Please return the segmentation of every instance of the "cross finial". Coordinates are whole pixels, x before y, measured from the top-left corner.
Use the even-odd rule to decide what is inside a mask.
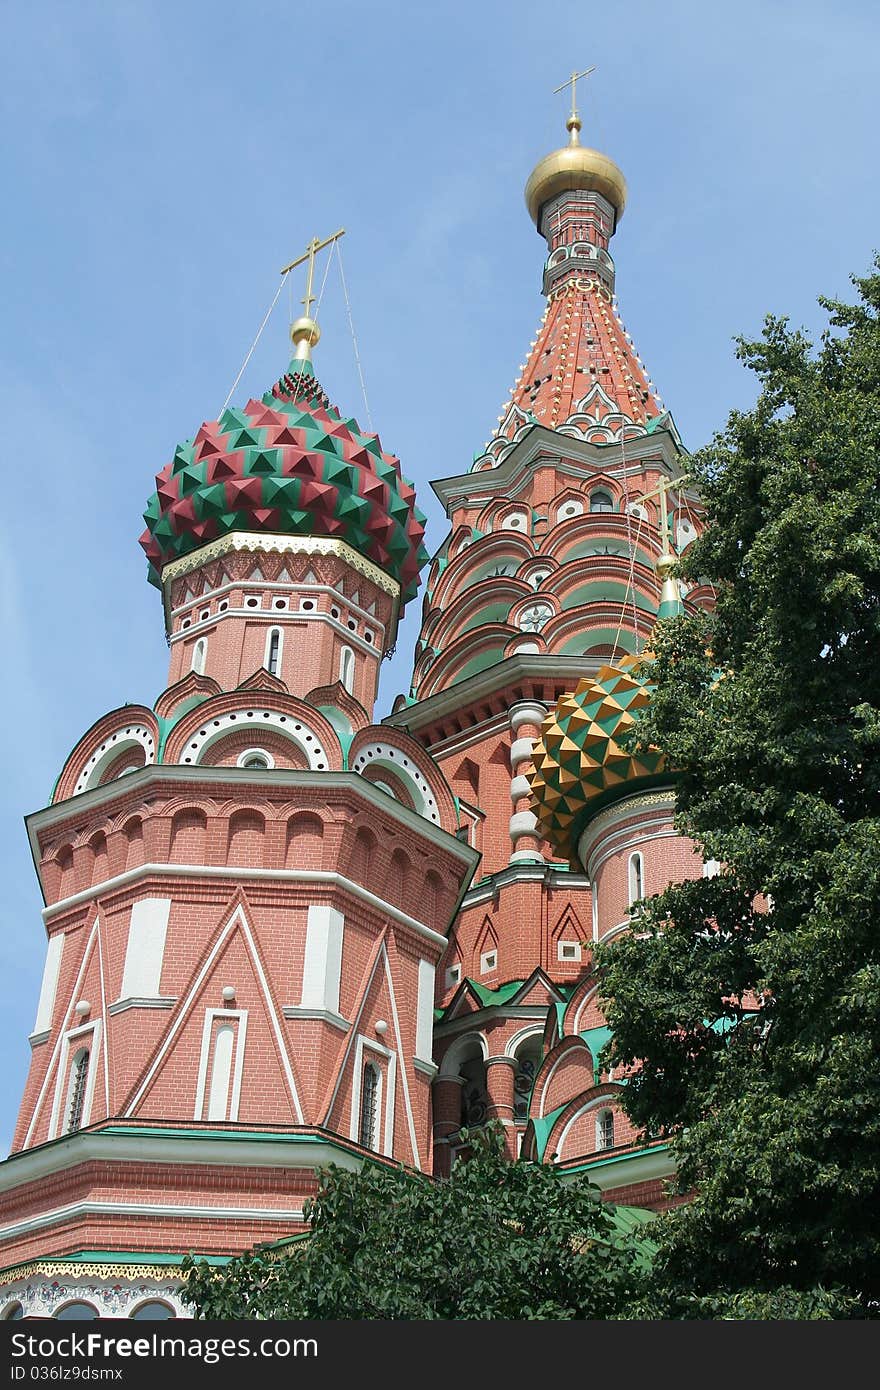
[[[571,110],[566,125],[570,133],[572,144],[578,144],[578,133],[581,128],[581,123],[576,104],[576,86],[579,79],[587,77],[597,69],[593,66],[588,69],[578,72],[572,72],[569,78],[562,84],[554,90],[554,95],[564,90],[567,85],[571,87]]]
[[[295,344],[297,357],[308,357],[310,348],[318,341],[319,333],[318,325],[311,316],[311,306],[317,298],[312,294],[314,277],[315,259],[317,253],[343,236],[346,229],[342,228],[322,241],[315,236],[308,242],[304,254],[293,260],[281,270],[282,276],[286,276],[291,270],[308,261],[306,292],[302,300],[305,311],[304,316],[296,320],[291,329],[291,336]]]

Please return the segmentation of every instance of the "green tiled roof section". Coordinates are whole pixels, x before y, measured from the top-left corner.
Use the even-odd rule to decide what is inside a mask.
[[[584,1041],[589,1049],[594,1061],[594,1082],[598,1083],[597,1079],[600,1073],[599,1058],[602,1049],[613,1037],[612,1031],[606,1026],[600,1026],[580,1031],[579,1035]]]
[[[532,1123],[535,1133],[537,1155],[539,1160],[543,1160],[549,1135],[555,1122],[567,1106],[568,1101],[554,1110],[542,1116],[533,1118]]]
[[[508,982],[494,989],[482,985],[467,976],[467,982],[472,988],[481,1002],[485,1007],[496,1006],[508,1002],[522,987],[525,982],[521,980]]]

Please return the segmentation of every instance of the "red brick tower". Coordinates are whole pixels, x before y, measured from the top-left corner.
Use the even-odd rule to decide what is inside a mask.
[[[479,857],[460,837],[457,805],[442,772],[406,731],[370,725],[381,657],[394,642],[399,609],[416,592],[424,523],[396,459],[329,404],[310,363],[318,326],[307,318],[293,325],[294,359],[267,395],[202,426],[158,476],[143,542],[162,593],[170,652],[169,684],[153,707],[128,705],[101,718],[68,757],[49,807],[28,818],[30,838],[46,904],[47,961],[31,1044],[34,1053],[11,1156],[0,1168],[0,1228],[5,1306],[28,1316],[173,1316],[179,1308],[175,1267],[187,1249],[219,1259],[302,1228],[302,1203],[315,1191],[315,1165],[391,1161],[430,1168],[434,973],[459,901]]]
[[[640,1143],[613,1102],[619,1086],[593,1066],[607,1032],[590,971],[591,943],[624,927],[632,899],[701,867],[693,848],[671,833],[671,795],[658,807],[635,802],[630,824],[606,834],[582,863],[549,840],[530,797],[533,746],[548,710],[583,678],[642,650],[659,614],[682,601],[669,569],[699,528],[696,499],[686,491],[679,438],[620,319],[609,243],[626,204],[624,175],[608,157],[579,144],[580,122],[574,109],[568,122],[571,143],[540,161],[525,187],[528,212],[549,246],[542,284],[547,306],[495,432],[469,471],[433,484],[450,517],[450,534],[431,563],[410,698],[400,702],[386,724],[406,728],[432,756],[457,794],[472,844],[482,853],[481,877],[466,894],[438,976],[438,1004],[444,1012],[435,1029],[434,1143],[436,1171],[446,1172],[457,1149],[458,1127],[494,1115],[508,1127],[511,1154],[527,1139],[529,1153],[589,1168],[591,1178],[622,1201],[660,1201],[660,1178],[670,1170],[664,1149]],[[619,861],[624,853],[641,866],[638,878],[620,885]],[[558,1049],[569,1036],[580,1045],[571,1057]],[[686,604],[707,602],[711,596],[693,589]]]

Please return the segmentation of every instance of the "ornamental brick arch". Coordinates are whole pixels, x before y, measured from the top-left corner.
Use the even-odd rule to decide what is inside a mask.
[[[581,656],[599,646],[610,645],[619,657],[635,653],[637,642],[640,651],[644,649],[653,630],[655,618],[650,614],[637,608],[637,620],[635,627],[631,603],[609,602],[593,606],[588,610],[578,608],[569,610],[557,619],[553,634],[555,653]]]
[[[264,866],[267,819],[262,812],[253,807],[241,807],[232,812],[229,818],[226,843],[226,860],[229,867],[260,868]]]
[[[472,587],[488,576],[493,566],[508,560],[518,566],[536,555],[535,544],[527,534],[511,530],[505,530],[486,535],[473,541],[448,564],[440,577],[432,596],[432,606],[443,608],[449,604],[462,592]],[[466,556],[466,563],[458,563]]]
[[[291,869],[305,868],[318,870],[322,867],[324,842],[325,824],[321,816],[312,809],[296,812],[287,816],[285,826],[285,867]]]
[[[534,590],[525,582],[512,575],[487,578],[481,584],[462,590],[444,611],[441,620],[432,631],[431,646],[439,650],[474,628],[492,621],[505,621],[511,608],[520,601],[534,600]]]
[[[155,764],[160,738],[158,721],[153,711],[142,705],[126,705],[105,715],[95,723],[79,741],[66,760],[52,797],[53,805],[99,785],[107,768],[125,750],[143,749],[146,765]]]
[[[334,713],[326,715],[332,724],[339,715],[343,716],[351,733],[356,733],[370,724],[370,716],[355,696],[348,692],[342,682],[338,680],[332,684],[314,688],[304,698],[307,705],[326,713],[331,709]]]
[[[213,741],[206,749],[199,762],[200,766],[239,768],[246,767],[247,755],[257,756],[265,754],[268,768],[286,770],[308,770],[309,762],[306,753],[292,740],[276,729],[256,728],[249,727],[230,731]]]
[[[344,837],[343,852],[340,861],[343,873],[352,881],[358,883],[369,881],[376,857],[379,853],[379,840],[373,831],[367,825],[351,822]]]
[[[530,1112],[531,1117],[543,1117],[579,1098],[583,1095],[585,1087],[592,1085],[595,1071],[595,1060],[587,1044],[578,1036],[567,1036],[555,1045],[543,1059],[535,1079]]]
[[[403,781],[413,801],[413,808],[427,820],[452,834],[458,829],[458,814],[453,794],[445,777],[435,762],[416,740],[402,729],[384,725],[371,727],[358,733],[349,748],[348,765],[352,771],[363,773],[367,767],[387,769]]]
[[[176,810],[171,819],[169,857],[172,862],[180,863],[199,864],[205,863],[207,843],[208,817],[203,807],[190,805]]]
[[[198,674],[190,669],[184,677],[168,688],[160,695],[155,704],[155,711],[158,717],[164,719],[173,719],[176,714],[180,717],[196,704],[221,693],[221,688],[217,681],[210,677]]]
[[[605,1149],[618,1149],[630,1146],[638,1139],[640,1133],[627,1116],[620,1105],[623,1089],[619,1083],[606,1082],[587,1089],[569,1103],[551,1126],[543,1153],[545,1160],[556,1154],[560,1163],[593,1155]],[[614,1138],[611,1144],[603,1145],[598,1140],[596,1125],[597,1118],[602,1110],[611,1110],[614,1122]]]
[[[421,699],[501,660],[507,642],[515,633],[508,623],[492,622],[472,630],[455,640],[450,647],[435,659],[419,689],[419,695]]]
[[[569,522],[579,515],[583,515],[588,510],[589,504],[582,490],[572,487],[568,487],[556,495],[550,503],[547,509],[551,529],[557,525]]]
[[[551,526],[542,542],[542,555],[556,559],[561,566],[569,558],[574,558],[578,547],[599,545],[606,541],[620,544],[628,557],[630,544],[635,542],[639,527],[638,519],[620,512],[590,512],[588,504],[589,498],[584,496],[584,512]],[[653,566],[649,550],[653,550],[655,533],[643,522],[641,526],[641,543],[645,564]],[[602,487],[595,487],[593,491],[608,491]]]
[[[303,701],[277,692],[259,692],[252,699],[240,691],[233,691],[202,704],[184,716],[168,737],[162,762],[197,766],[201,764],[206,749],[223,736],[243,728],[252,733],[256,745],[260,729],[270,729],[289,738],[307,758],[308,765],[317,770],[338,770],[343,766],[342,751],[337,734],[326,717]]]
[[[480,513],[477,520],[477,528],[485,533],[512,533],[527,537],[531,536],[532,522],[532,507],[526,497],[516,498],[507,497],[491,501]]]

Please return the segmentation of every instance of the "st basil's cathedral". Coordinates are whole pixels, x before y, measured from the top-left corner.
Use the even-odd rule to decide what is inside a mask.
[[[45,906],[46,962],[30,1043],[32,1058],[10,1157],[0,1164],[0,1317],[182,1317],[180,1257],[191,1250],[214,1262],[301,1230],[321,1165],[401,1164],[443,1178],[461,1151],[461,1130],[498,1119],[510,1153],[585,1175],[637,1220],[665,1207],[672,1164],[665,1140],[636,1132],[619,1104],[626,1077],[602,1069],[608,1030],[591,965],[592,945],[628,930],[630,905],[674,882],[716,870],[673,826],[674,783],[659,754],[632,752],[626,734],[651,696],[643,658],[657,620],[712,602],[712,591],[678,582],[674,562],[702,527],[682,443],[620,317],[610,243],[626,204],[626,180],[612,159],[582,144],[573,104],[567,145],[538,162],[525,187],[527,210],[546,246],[541,320],[489,442],[466,469],[432,483],[449,521],[448,535],[428,565],[422,515],[399,460],[330,400],[314,369],[319,327],[307,308],[292,327],[293,360],[264,395],[201,425],[157,475],[141,541],[161,600],[170,653],[167,685],[154,704],[128,704],[99,718],[68,755],[49,805],[26,819]],[[377,723],[374,710],[381,663],[428,566],[410,691]]]

